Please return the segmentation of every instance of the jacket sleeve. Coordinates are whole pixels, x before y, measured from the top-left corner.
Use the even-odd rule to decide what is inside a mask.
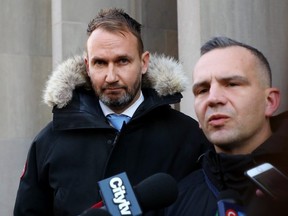
[[[39,161],[39,155],[37,155],[36,142],[34,141],[29,151],[27,161],[23,173],[21,177],[14,208],[14,216],[34,216],[38,215],[45,216],[49,216],[53,215],[53,190],[49,189],[48,179],[42,176],[41,179],[39,174],[41,165]]]

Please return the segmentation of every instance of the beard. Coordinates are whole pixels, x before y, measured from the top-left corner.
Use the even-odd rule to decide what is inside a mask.
[[[129,106],[134,99],[141,88],[141,80],[139,80],[131,87],[133,88],[129,88],[126,86],[121,86],[121,88],[125,91],[119,96],[112,97],[115,95],[108,96],[110,95],[108,95],[104,94],[105,88],[114,87],[119,87],[119,85],[117,84],[108,85],[103,88],[99,90],[96,90],[94,87],[94,90],[100,101],[113,110],[118,109],[124,109]]]
[[[107,106],[113,109],[122,109],[129,105],[133,100],[135,96],[136,95],[132,92],[126,91],[125,93],[118,98],[111,98],[108,96],[103,94],[99,95],[99,100],[100,100]]]

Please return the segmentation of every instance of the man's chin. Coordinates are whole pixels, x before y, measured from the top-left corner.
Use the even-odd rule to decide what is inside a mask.
[[[112,98],[106,99],[108,98],[102,99],[100,97],[100,99],[104,104],[112,109],[122,109],[128,106],[129,104],[129,102],[127,101],[121,100],[121,98]]]
[[[123,95],[119,93],[111,93],[109,94],[103,94],[99,97],[101,101],[105,104],[107,103],[108,104],[115,104],[120,103],[121,99],[122,101]]]
[[[115,89],[106,89],[104,92],[105,96],[108,97],[118,96],[118,97],[122,95],[123,97],[123,92],[124,92],[123,88],[119,88]]]
[[[225,146],[227,144],[225,143],[230,143],[231,142],[231,138],[222,133],[213,133],[215,134],[211,134],[209,137],[209,141],[215,145],[221,146]]]

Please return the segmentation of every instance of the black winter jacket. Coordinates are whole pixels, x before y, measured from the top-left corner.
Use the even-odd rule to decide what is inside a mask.
[[[135,185],[155,173],[162,172],[170,174],[178,181],[197,168],[196,162],[199,156],[204,152],[206,141],[195,120],[171,108],[169,104],[179,103],[182,96],[178,92],[161,96],[154,88],[143,88],[142,90],[145,100],[136,111],[130,122],[122,128],[119,133],[107,123],[94,92],[83,87],[76,87],[67,103],[59,108],[59,104],[63,102],[61,98],[55,105],[53,112],[53,121],[46,126],[37,136],[33,142],[29,153],[25,172],[21,179],[13,215],[50,216],[76,216],[96,203],[101,200],[98,189],[98,181],[125,171],[132,185]]]
[[[256,189],[255,185],[244,175],[245,171],[255,166],[265,162],[268,162],[278,168],[288,176],[288,136],[287,132],[288,126],[288,112],[285,112],[271,119],[273,133],[271,137],[267,139],[264,143],[248,155],[237,155],[217,154],[212,148],[201,157],[202,169],[193,172],[179,183],[179,195],[177,201],[170,207],[166,210],[166,215],[171,216],[192,216],[216,216],[218,211],[217,206],[218,199],[227,191],[233,191],[238,193],[238,196],[234,196],[231,192],[232,199],[237,197],[238,205],[243,205],[245,210],[254,208],[250,206],[251,202],[254,197]],[[260,208],[264,208],[266,206],[261,206],[258,210],[254,209],[257,213],[253,212],[253,215],[258,215]],[[273,204],[270,200],[270,206]]]

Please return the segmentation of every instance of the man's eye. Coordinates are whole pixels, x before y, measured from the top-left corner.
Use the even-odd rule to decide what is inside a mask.
[[[106,62],[99,60],[97,60],[93,63],[96,65],[104,65],[105,63]]]
[[[202,88],[204,89],[200,89],[198,93],[199,94],[203,94],[207,92],[209,90],[206,88]]]
[[[124,58],[121,59],[120,58],[118,62],[121,64],[127,64],[128,63],[128,59]]]
[[[239,85],[238,83],[237,83],[232,82],[228,83],[228,86],[232,87],[236,86],[240,86]]]
[[[195,97],[197,95],[205,94],[204,93],[208,92],[208,89],[206,88],[200,88],[194,91],[194,93]]]

